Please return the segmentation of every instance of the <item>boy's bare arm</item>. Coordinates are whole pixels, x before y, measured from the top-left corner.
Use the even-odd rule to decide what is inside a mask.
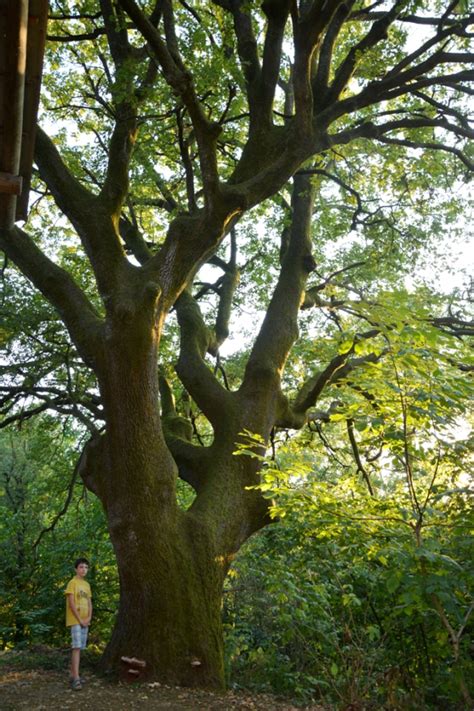
[[[90,625],[90,624],[92,617],[92,613],[93,609],[92,606],[92,602],[90,598],[88,600],[88,614],[87,618],[83,621],[83,624]]]
[[[74,594],[72,593],[68,593],[67,598],[68,596],[68,605],[74,616],[77,620],[79,624],[83,625],[83,621],[81,620],[78,612],[76,607],[74,603]]]

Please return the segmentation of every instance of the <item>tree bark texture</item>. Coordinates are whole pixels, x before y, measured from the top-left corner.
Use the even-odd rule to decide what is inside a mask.
[[[122,510],[122,506],[111,505],[108,510],[115,524],[111,524],[110,531],[120,573],[120,604],[113,633],[102,660],[102,668],[116,672],[122,656],[133,656],[147,661],[146,674],[167,683],[189,686],[205,686],[222,688],[224,683],[223,644],[221,621],[221,595],[223,576],[223,566],[210,545],[206,529],[186,514],[178,514],[175,520],[158,526],[156,506],[152,499],[135,501],[133,496],[128,499],[128,515]]]
[[[257,420],[265,421],[267,435],[270,421],[257,417],[255,407],[241,399],[238,418],[236,403],[222,414],[222,423],[212,447],[204,451],[193,469],[199,494],[189,512],[180,511],[176,502],[177,465],[165,441],[161,425],[157,357],[157,328],[145,311],[128,320],[110,317],[99,373],[99,383],[107,421],[106,432],[88,444],[82,456],[80,471],[85,484],[100,497],[104,507],[119,569],[120,601],[115,627],[102,662],[104,668],[115,672],[120,668],[120,656],[134,656],[146,661],[148,675],[168,683],[218,687],[224,686],[223,643],[221,619],[222,586],[233,554],[248,536],[265,523],[266,504],[259,493],[245,490],[245,486],[257,484],[257,465],[251,458],[233,457],[236,442],[251,412],[256,429],[263,429]]]

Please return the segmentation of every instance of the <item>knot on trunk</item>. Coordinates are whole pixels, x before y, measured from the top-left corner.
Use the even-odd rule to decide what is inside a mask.
[[[144,287],[144,298],[146,302],[155,303],[161,294],[161,289],[160,285],[156,282],[152,281],[148,281]]]
[[[79,475],[88,489],[101,498],[101,473],[106,470],[103,459],[104,455],[105,436],[97,434],[93,436],[85,445],[82,451],[77,467]]]
[[[302,261],[303,268],[305,272],[309,274],[310,273],[314,271],[316,267],[316,263],[312,255],[313,254],[307,254],[303,256]]]

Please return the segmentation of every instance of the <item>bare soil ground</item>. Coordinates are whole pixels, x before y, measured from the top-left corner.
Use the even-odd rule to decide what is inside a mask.
[[[91,664],[84,665],[83,672],[85,682],[81,691],[72,691],[68,683],[67,652],[41,649],[42,650],[0,653],[0,710],[5,711],[16,711],[22,709],[38,711],[50,711],[81,708],[90,711],[131,711],[138,709],[145,711],[196,711],[200,710],[217,711],[302,711],[302,707],[269,695],[255,694],[251,692],[231,691],[221,694],[150,683],[136,684],[114,683],[98,675]],[[308,711],[331,711],[326,707],[314,705],[303,707]]]

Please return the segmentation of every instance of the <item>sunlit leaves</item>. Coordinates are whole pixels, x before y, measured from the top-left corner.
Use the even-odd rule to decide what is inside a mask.
[[[280,447],[276,462],[270,461],[264,475],[265,493],[274,499],[273,509],[278,522],[249,545],[238,560],[228,585],[225,609],[232,668],[239,681],[261,688],[269,683],[274,690],[291,689],[296,695],[353,702],[357,699],[399,699],[401,704],[423,703],[425,708],[436,708],[460,697],[459,680],[471,676],[465,620],[471,626],[469,612],[472,599],[472,488],[466,485],[465,472],[447,446],[438,462],[434,453],[426,471],[418,470],[415,483],[418,497],[424,506],[422,520],[417,514],[405,479],[386,478],[372,498],[360,478],[344,472],[335,460],[330,466],[319,457],[317,444],[307,442],[300,450],[295,443]],[[448,632],[433,602],[438,599],[453,628],[460,633],[460,658],[456,657]],[[396,679],[389,692],[385,682],[388,672]],[[302,462],[307,473],[295,473]],[[401,663],[405,675],[397,676]],[[260,647],[258,662],[253,652]],[[307,471],[312,456],[312,473]],[[434,467],[440,467],[434,479]]]

